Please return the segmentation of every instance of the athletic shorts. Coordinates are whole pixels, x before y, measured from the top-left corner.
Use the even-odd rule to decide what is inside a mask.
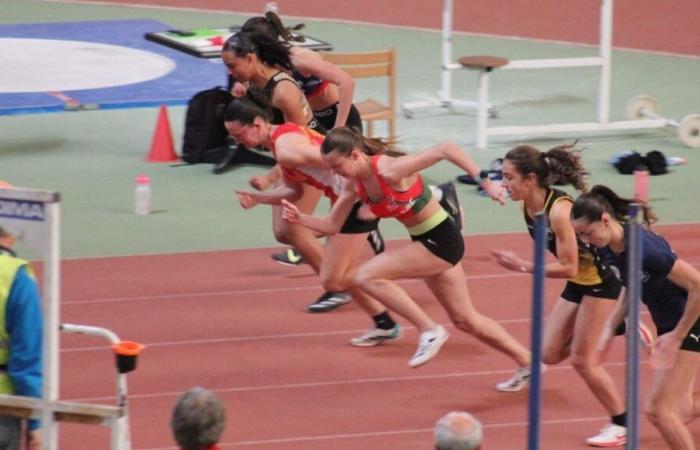
[[[700,319],[698,319],[692,327],[687,336],[682,341],[680,349],[683,350],[695,352],[700,352]]]
[[[419,242],[433,254],[454,266],[461,261],[465,251],[463,236],[453,220],[448,216],[440,223],[425,233],[411,237],[412,240]]]
[[[313,112],[315,118],[326,130],[330,130],[334,127],[338,112],[338,103],[336,103],[324,109]],[[350,110],[346,121],[345,126],[359,130],[361,133],[363,130],[363,124],[359,112],[353,103]]]
[[[568,280],[560,297],[568,301],[578,304],[580,304],[584,296],[596,298],[609,299],[618,300],[622,287],[622,283],[612,274],[605,278],[601,283],[593,285],[582,285]]]
[[[352,209],[341,229],[338,233],[345,234],[358,234],[369,233],[378,228],[379,218],[369,221],[360,219],[357,215],[359,209],[363,203],[358,201],[354,204]]]

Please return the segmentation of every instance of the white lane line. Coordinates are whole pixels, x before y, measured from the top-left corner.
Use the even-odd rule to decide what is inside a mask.
[[[217,338],[174,341],[148,342],[142,343],[148,347],[162,347],[184,345],[194,345],[233,342],[240,342],[262,340],[315,337],[323,337],[339,335],[349,335],[366,332],[366,329],[356,329],[352,330],[343,330],[319,332],[307,332],[252,336],[243,336],[223,338]],[[108,343],[103,346],[78,347],[61,349],[62,353],[90,351],[103,351],[110,347]],[[526,323],[532,320],[528,318],[520,318],[496,321],[501,324]],[[416,328],[414,326],[402,326],[402,330],[412,330]],[[446,327],[454,327],[454,324],[442,324]]]
[[[129,301],[176,299],[207,296],[236,295],[248,295],[285,292],[294,291],[306,291],[313,290],[317,291],[321,289],[320,284],[314,284],[307,286],[269,288],[237,289],[222,291],[199,292],[189,293],[169,294],[126,297],[117,297],[97,299],[77,300],[61,301],[61,306],[74,305],[106,303]],[[513,273],[505,273],[467,276],[466,280],[496,279],[500,278],[521,277],[532,276],[529,274],[515,272]],[[425,283],[422,279],[399,280],[397,284],[408,284]],[[272,300],[280,299],[287,300],[287,298],[277,297]]]
[[[341,380],[323,381],[253,386],[245,386],[215,389],[210,390],[219,393],[250,392],[324,387],[384,383],[391,383],[424,380],[452,379],[470,377],[477,377],[497,375],[512,375],[514,369],[495,370],[472,372],[462,372],[443,374],[419,375]],[[129,401],[165,397],[176,397],[182,395],[181,391],[167,392],[136,394],[129,394]],[[102,397],[74,398],[66,400],[77,402],[101,402],[114,400],[115,396],[104,396]],[[570,371],[574,369],[569,365],[549,366],[547,373],[559,371]],[[604,363],[602,367],[613,367],[626,366],[626,361]],[[646,364],[645,360],[640,364]]]
[[[190,298],[195,297],[239,295],[250,295],[272,293],[295,291],[299,291],[320,290],[320,285],[313,284],[308,286],[269,288],[237,289],[222,291],[199,292],[126,297],[117,297],[97,299],[75,300],[61,301],[61,306],[91,304],[108,303],[132,301],[176,299]],[[503,273],[479,275],[466,276],[467,281],[474,280],[480,280],[516,277],[529,277],[533,275],[526,273],[513,272],[511,273]],[[399,280],[397,284],[411,284],[424,283],[423,279],[409,279],[405,280]],[[700,267],[700,262],[688,262],[693,266]],[[269,300],[287,300],[287,298],[280,297],[276,297]]]

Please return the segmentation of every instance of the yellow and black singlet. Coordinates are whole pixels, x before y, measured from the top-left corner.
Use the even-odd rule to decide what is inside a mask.
[[[569,280],[575,283],[588,286],[599,284],[612,273],[611,269],[603,263],[595,248],[583,242],[577,236],[578,256],[578,272],[576,276]],[[545,198],[544,212],[546,220],[546,241],[547,249],[555,256],[557,256],[556,236],[551,228],[549,220],[551,210],[555,203],[562,201],[573,202],[573,198],[563,191],[558,189],[547,188]],[[523,201],[522,208],[529,235],[534,239],[535,227],[535,220],[529,216],[525,203]]]

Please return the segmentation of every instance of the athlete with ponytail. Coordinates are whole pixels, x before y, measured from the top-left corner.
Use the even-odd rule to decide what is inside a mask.
[[[643,220],[647,227],[640,227],[642,259],[642,285],[641,300],[648,308],[658,334],[652,355],[652,364],[655,369],[651,387],[646,402],[646,416],[660,432],[669,447],[675,450],[695,450],[697,441],[686,425],[694,418],[700,416],[700,392],[693,393],[694,382],[700,366],[700,272],[691,265],[678,257],[665,239],[647,228],[656,219],[647,206],[642,205]],[[571,210],[571,220],[575,231],[583,241],[601,249],[601,256],[616,270],[623,284],[627,282],[628,234],[627,208],[633,200],[620,197],[608,187],[598,185],[577,198]],[[627,300],[623,298],[618,303],[601,339],[601,348],[606,349],[617,325],[621,324],[627,312]]]
[[[570,185],[578,191],[585,191],[587,173],[581,163],[579,153],[572,144],[559,146],[543,152],[533,146],[521,145],[509,151],[503,161],[503,186],[509,193],[512,200],[521,202],[523,217],[530,235],[534,238],[535,216],[541,212],[545,215],[547,230],[547,248],[557,259],[545,265],[546,277],[568,279],[545,324],[543,343],[543,363],[557,364],[570,357],[571,364],[611,417],[611,422],[597,435],[586,440],[589,445],[604,447],[623,446],[626,441],[626,417],[625,406],[612,378],[599,361],[597,350],[598,340],[621,292],[621,284],[609,267],[602,262],[593,248],[577,239],[569,218],[573,202],[572,196],[550,185]],[[500,266],[518,272],[532,273],[535,264],[508,250],[498,250],[492,252]],[[499,386],[500,391],[518,391],[528,379],[516,376],[509,382]],[[644,328],[644,334],[650,340],[650,333]]]
[[[407,156],[383,140],[366,138],[356,131],[346,128],[334,128],[326,137],[321,148],[324,160],[338,174],[347,179],[339,200],[328,216],[321,218],[304,214],[292,203],[285,203],[284,216],[286,220],[304,225],[320,232],[331,235],[338,232],[350,211],[342,199],[359,197],[364,204],[359,213],[384,218],[395,217],[407,228],[413,242],[396,248],[391,248],[360,265],[354,278],[356,285],[390,309],[410,321],[420,332],[418,348],[408,363],[410,367],[418,367],[434,357],[448,337],[447,330],[420,311],[415,311],[416,303],[394,280],[421,278],[437,298],[457,328],[472,335],[481,341],[507,355],[521,367],[530,366],[530,352],[494,320],[479,313],[472,303],[461,261],[464,254],[463,238],[455,222],[438,203],[428,185],[424,183],[419,172],[443,160],[449,161],[475,177],[481,172],[472,158],[455,144],[444,143]],[[501,190],[488,179],[484,179],[482,185],[490,197],[502,203]]]

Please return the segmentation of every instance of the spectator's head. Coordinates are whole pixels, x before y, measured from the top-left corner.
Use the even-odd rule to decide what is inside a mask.
[[[212,447],[219,442],[225,423],[225,410],[223,404],[216,394],[201,387],[194,387],[183,394],[175,405],[171,420],[171,427],[175,440],[182,450],[203,450]]]
[[[12,248],[15,242],[15,237],[5,229],[1,226],[0,227],[0,246],[7,248]]]
[[[470,414],[465,412],[450,412],[438,420],[435,426],[434,434],[435,450],[479,450],[482,442],[482,426],[480,422]]]

